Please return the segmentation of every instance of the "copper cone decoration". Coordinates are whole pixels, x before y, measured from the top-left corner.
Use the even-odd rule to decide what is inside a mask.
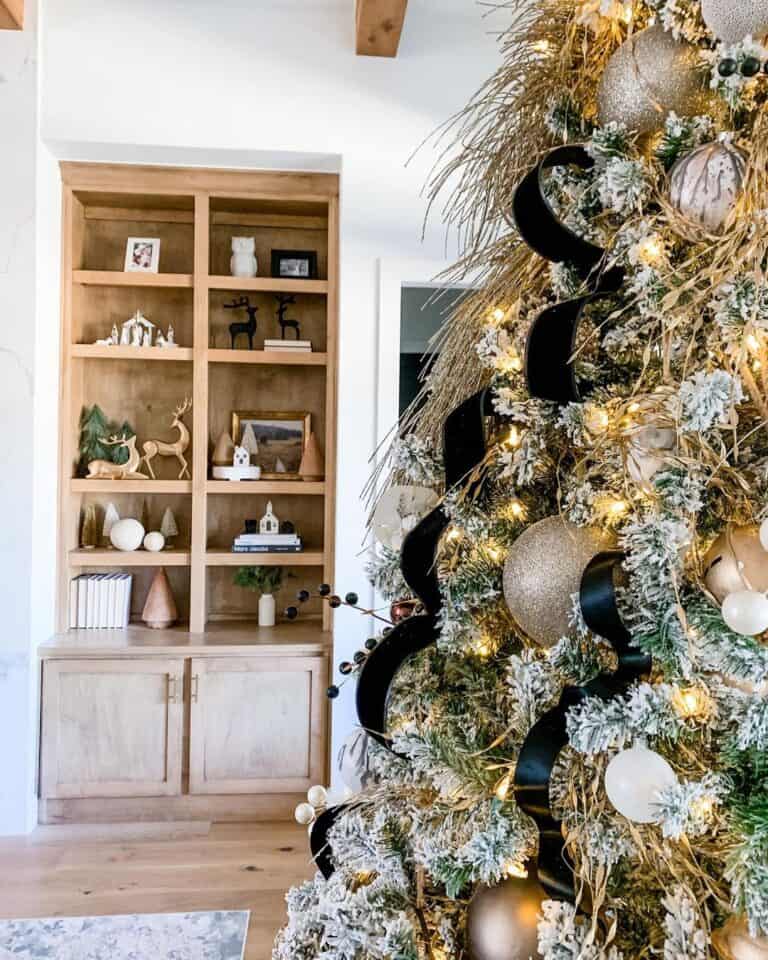
[[[165,629],[173,625],[179,617],[172,591],[165,570],[161,567],[157,571],[152,581],[142,613],[142,618],[147,627],[154,629]]]
[[[311,481],[314,480],[323,480],[325,471],[324,459],[317,440],[315,433],[311,432],[299,466],[299,473],[303,480]]]

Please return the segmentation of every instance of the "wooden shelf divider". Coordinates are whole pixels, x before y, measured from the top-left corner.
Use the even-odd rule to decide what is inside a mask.
[[[194,278],[192,274],[173,273],[150,273],[92,270],[73,270],[72,279],[75,284],[98,286],[147,287],[192,288],[194,284]]]

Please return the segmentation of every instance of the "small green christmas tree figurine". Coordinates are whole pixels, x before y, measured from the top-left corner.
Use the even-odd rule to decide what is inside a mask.
[[[98,405],[94,404],[91,408],[83,407],[80,419],[80,431],[79,458],[77,472],[80,477],[86,477],[88,463],[96,459],[107,460],[119,464],[127,461],[129,454],[125,447],[105,445],[104,441],[112,434],[128,437],[134,436],[134,431],[126,420],[119,428],[115,422],[109,420]]]

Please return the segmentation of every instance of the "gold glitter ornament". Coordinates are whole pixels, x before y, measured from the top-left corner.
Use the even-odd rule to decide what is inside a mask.
[[[720,40],[726,43],[736,43],[743,40],[749,34],[756,40],[768,33],[768,0],[702,0],[701,5],[702,18],[710,31]]]
[[[708,78],[700,62],[698,49],[691,44],[675,41],[672,35],[656,24],[630,36],[609,60],[601,79],[597,95],[600,125],[615,122],[623,123],[631,130],[643,135],[654,132],[661,128],[668,113],[673,111],[682,116],[708,113],[714,98],[708,90]]]
[[[548,897],[540,883],[529,875],[527,878],[509,877],[492,887],[480,884],[469,904],[467,918],[467,938],[469,960],[538,960],[541,956],[538,950],[538,918],[543,900]]]
[[[677,161],[671,171],[669,181],[669,198],[671,203],[686,220],[711,232],[719,232],[725,224],[742,190],[746,171],[746,157],[742,152],[728,143],[715,142],[701,145]]]
[[[768,960],[768,936],[750,936],[747,922],[744,916],[731,916],[723,927],[713,932],[712,937],[712,943],[722,960]]]
[[[728,595],[739,591],[752,590],[763,593],[768,591],[768,552],[762,547],[759,537],[759,527],[755,525],[740,526],[730,525],[718,536],[703,559],[704,582],[707,589],[721,605]]]
[[[594,555],[614,545],[613,537],[597,529],[589,527],[578,527],[558,517],[549,517],[528,527],[514,543],[505,562],[503,577],[504,597],[511,614],[522,631],[537,643],[545,647],[552,646],[570,632],[571,596],[579,591],[583,572]]]

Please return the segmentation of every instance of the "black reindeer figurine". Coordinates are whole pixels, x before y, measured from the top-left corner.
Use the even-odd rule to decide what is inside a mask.
[[[281,330],[281,339],[286,339],[286,329],[291,327],[295,332],[295,338],[298,342],[300,338],[300,329],[299,322],[295,319],[286,319],[285,314],[289,305],[295,304],[296,300],[294,295],[275,294],[278,304],[277,317]]]
[[[246,296],[242,296],[228,304],[224,304],[224,309],[244,309],[248,316],[248,322],[235,322],[229,325],[229,329],[231,341],[231,347],[234,351],[237,337],[241,334],[247,334],[249,342],[249,349],[253,350],[253,339],[257,325],[256,314],[259,308],[250,304],[250,299]]]

